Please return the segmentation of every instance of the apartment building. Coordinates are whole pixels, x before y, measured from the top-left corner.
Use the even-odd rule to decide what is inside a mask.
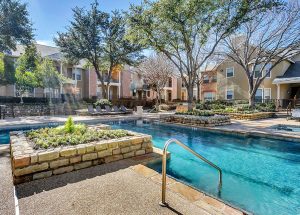
[[[201,87],[202,94],[201,98],[204,100],[220,99],[221,100],[245,100],[249,98],[248,88],[249,89],[248,79],[241,66],[234,62],[229,60],[225,60],[212,71],[206,71],[202,73],[207,78],[205,78]],[[300,54],[282,62],[275,67],[271,71],[261,84],[256,93],[255,97],[257,101],[263,101],[271,99],[278,99],[281,103],[285,100],[300,98]],[[263,72],[265,75],[272,64],[268,64]],[[259,69],[258,67],[254,78],[260,77]],[[214,71],[216,75],[207,75]]]
[[[122,88],[121,93],[122,91],[121,97],[126,98],[131,98],[151,100],[155,99],[157,95],[155,91],[152,90],[139,72],[137,72],[137,69],[133,67],[129,66],[125,66],[122,71],[121,73],[122,77]],[[167,102],[170,102],[174,100],[181,100],[182,83],[181,79],[175,76],[171,76],[169,80],[166,85],[163,89],[161,96],[161,98]]]
[[[48,58],[53,61],[58,72],[69,78],[71,81],[63,85],[57,89],[46,89],[36,88],[29,92],[24,96],[31,97],[48,97],[50,93],[52,97],[60,98],[61,94],[66,94],[73,95],[79,99],[87,98],[91,98],[96,96],[101,97],[101,82],[99,81],[95,72],[92,68],[86,68],[85,65],[86,64],[84,60],[82,60],[76,65],[67,62],[63,55],[60,51],[58,47],[53,47],[39,44],[35,44],[38,52],[44,58]],[[108,95],[110,99],[118,99],[121,95],[121,68],[116,68],[113,72],[109,88]],[[17,89],[15,85],[8,85],[4,86],[0,86],[0,96],[10,96],[14,97],[19,96]],[[18,57],[20,57],[25,51],[25,47],[21,45],[18,45],[16,50],[11,52],[11,56],[17,61]],[[107,75],[103,78],[107,80]],[[107,81],[104,82],[107,84]]]

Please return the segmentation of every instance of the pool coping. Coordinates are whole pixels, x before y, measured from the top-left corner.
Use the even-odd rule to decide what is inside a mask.
[[[180,196],[195,205],[205,210],[210,214],[232,214],[230,215],[239,214],[251,215],[254,213],[249,212],[230,203],[218,198],[198,189],[186,183],[171,176],[167,175],[167,192],[172,192]],[[161,178],[162,174],[146,166],[148,164],[154,162],[161,162],[161,158],[153,160],[147,161],[140,164],[136,165],[130,167],[133,171],[142,176],[158,184],[162,184]],[[156,153],[160,153],[157,150]]]
[[[274,133],[263,131],[251,131],[237,130],[233,130],[228,128],[208,127],[203,127],[194,125],[175,123],[170,123],[158,121],[159,123],[167,125],[182,127],[186,127],[193,128],[198,130],[202,130],[206,131],[231,135],[247,137],[259,137],[271,139],[284,140],[294,142],[299,142],[300,144],[300,137],[294,136],[291,135],[293,134],[282,134]]]

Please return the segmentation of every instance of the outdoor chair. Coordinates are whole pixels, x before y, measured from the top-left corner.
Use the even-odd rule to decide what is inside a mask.
[[[300,120],[300,109],[296,109],[292,110],[291,115],[293,120],[294,119]]]
[[[113,112],[120,114],[124,114],[124,112],[120,111],[120,110],[117,106],[113,106]]]
[[[94,109],[93,106],[94,105],[89,105],[87,106],[88,110],[88,113],[92,115],[97,115],[97,114]]]
[[[127,114],[133,113],[133,110],[132,109],[128,109],[123,105],[120,106],[120,111],[124,113],[129,113]]]
[[[102,111],[101,106],[96,106],[96,113],[101,114],[103,113],[103,109]]]

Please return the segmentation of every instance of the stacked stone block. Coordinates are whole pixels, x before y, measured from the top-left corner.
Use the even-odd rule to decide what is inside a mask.
[[[14,181],[14,184],[17,184],[38,179],[44,178],[69,172],[93,166],[116,161],[153,152],[152,136],[138,133],[130,132],[134,136],[129,136],[117,139],[105,140],[97,141],[86,144],[82,144],[74,146],[69,146],[44,150],[34,150],[30,142],[29,143],[23,133],[13,134],[11,137],[11,147],[12,169]]]
[[[160,119],[164,122],[171,123],[184,124],[193,125],[201,127],[211,127],[215,126],[226,125],[231,124],[230,117],[228,116],[224,116],[218,115],[206,117],[207,116],[201,116],[183,115],[171,115]]]

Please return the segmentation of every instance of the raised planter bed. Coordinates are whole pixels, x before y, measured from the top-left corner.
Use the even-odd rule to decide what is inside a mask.
[[[161,118],[161,121],[170,123],[174,123],[185,124],[194,125],[202,127],[211,127],[215,126],[226,125],[231,124],[230,117],[228,116],[217,115],[213,116],[202,116],[184,115],[171,115]]]
[[[233,119],[242,120],[256,120],[261,119],[272,118],[276,115],[275,114],[274,112],[261,112],[257,113],[253,113],[249,114],[241,113],[231,113],[227,114]]]
[[[131,136],[114,139],[96,141],[85,144],[81,144],[73,146],[61,146],[56,148],[44,149],[39,149],[35,150],[33,145],[26,137],[24,133],[20,132],[11,132],[11,155],[14,184],[17,184],[34,180],[53,176],[89,167],[94,165],[98,165],[145,154],[153,152],[152,137],[141,133],[129,132]],[[104,125],[97,127],[100,129],[108,129],[111,127]]]

